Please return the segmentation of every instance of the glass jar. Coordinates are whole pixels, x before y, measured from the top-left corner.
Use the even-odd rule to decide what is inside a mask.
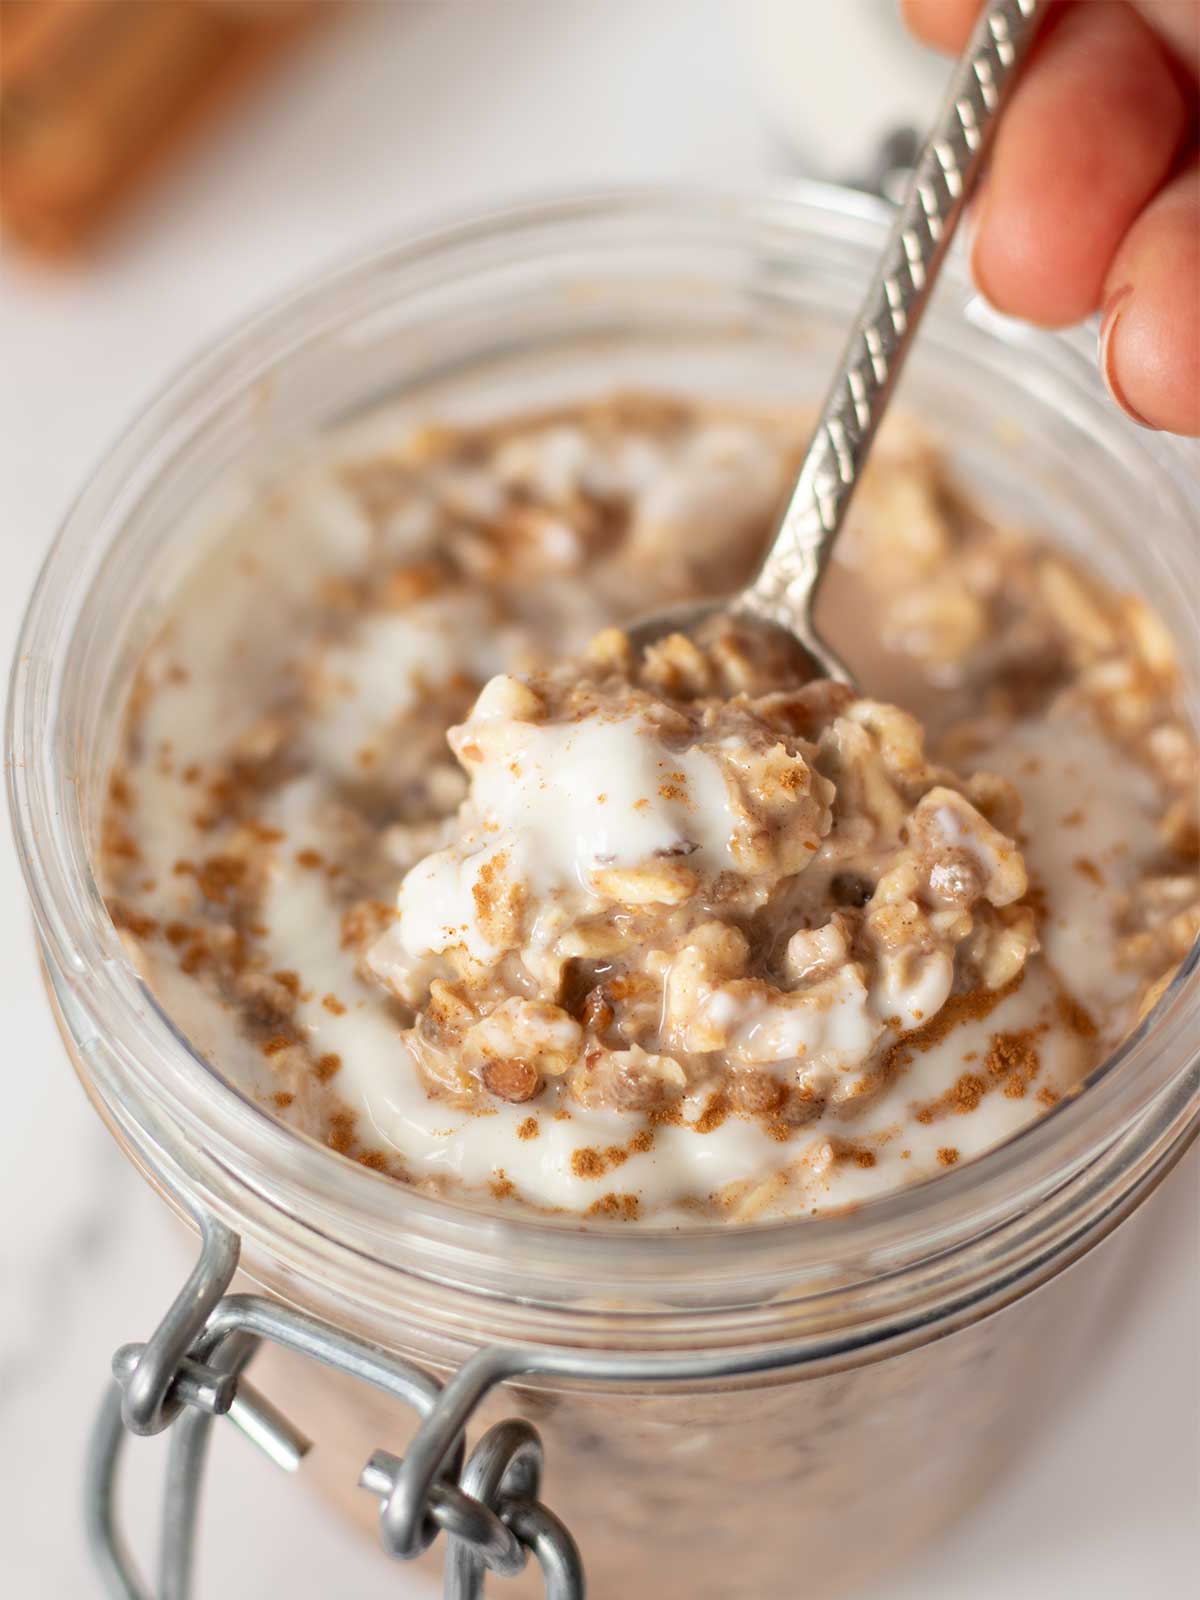
[[[985,1158],[841,1216],[730,1228],[588,1228],[500,1216],[410,1191],[279,1126],[195,1054],[139,980],[105,911],[92,866],[106,777],[132,672],[181,575],[224,522],[325,427],[387,397],[395,413],[465,417],[633,386],[791,402],[818,398],[887,228],[887,208],[842,190],[812,185],[755,198],[658,191],[587,196],[501,213],[378,251],[260,315],[191,364],[129,430],[75,505],[40,577],[20,643],[10,707],[13,814],[53,1002],[79,1076],[114,1134],[151,1182],[237,1231],[245,1270],[269,1292],[444,1375],[486,1344],[518,1344],[579,1373],[593,1356],[625,1356],[621,1378],[525,1378],[491,1394],[484,1413],[528,1416],[547,1442],[546,1499],[576,1533],[596,1594],[722,1600],[778,1594],[832,1595],[893,1564],[983,1492],[1072,1372],[1122,1253],[1103,1241],[1175,1164],[1200,1123],[1200,981],[1195,950],[1156,1008],[1086,1086]],[[986,502],[1035,527],[1153,605],[1177,639],[1187,695],[1200,706],[1195,452],[1180,442],[1134,429],[1105,400],[1087,333],[1056,337],[1007,322],[981,304],[953,259],[904,378],[903,406],[931,424],[961,478]],[[412,1414],[290,1356],[260,1385],[320,1441],[315,1470],[348,1506],[375,1518],[354,1477],[373,1447],[402,1451]],[[703,1376],[671,1376],[681,1354],[704,1361]],[[537,1592],[535,1578],[520,1578],[507,1592]]]

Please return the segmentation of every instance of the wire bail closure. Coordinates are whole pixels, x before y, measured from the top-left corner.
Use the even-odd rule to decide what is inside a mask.
[[[585,1581],[579,1552],[566,1527],[538,1500],[543,1461],[541,1438],[529,1423],[514,1418],[494,1425],[466,1457],[464,1426],[486,1393],[506,1375],[507,1363],[485,1349],[444,1386],[424,1371],[320,1320],[259,1295],[227,1293],[239,1260],[240,1238],[214,1216],[188,1206],[201,1234],[201,1253],[183,1287],[147,1343],[122,1345],[112,1359],[113,1377],[93,1427],[85,1478],[85,1507],[88,1538],[101,1579],[111,1600],[190,1600],[196,1527],[207,1445],[213,1417],[225,1416],[283,1470],[296,1471],[312,1445],[294,1425],[247,1381],[243,1373],[263,1340],[277,1343],[399,1398],[418,1412],[421,1423],[404,1458],[378,1449],[364,1467],[358,1484],[380,1497],[380,1542],[395,1559],[412,1560],[444,1532],[447,1538],[443,1600],[482,1600],[488,1572],[503,1580],[522,1571],[531,1550],[541,1568],[547,1600],[585,1600]],[[120,1532],[116,1503],[118,1466],[126,1437],[152,1435],[171,1430],[156,1588],[141,1579]]]

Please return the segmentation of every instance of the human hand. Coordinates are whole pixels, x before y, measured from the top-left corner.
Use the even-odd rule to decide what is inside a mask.
[[[1200,0],[1056,0],[1001,122],[974,205],[972,269],[981,292],[1002,311],[1047,326],[1067,326],[1101,309],[1099,363],[1116,403],[1143,426],[1200,435],[1200,43]],[[921,39],[948,52],[961,49],[979,8],[979,0],[900,0],[907,23]]]

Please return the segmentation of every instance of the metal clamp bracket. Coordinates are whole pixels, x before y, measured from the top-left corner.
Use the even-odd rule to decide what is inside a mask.
[[[243,1375],[261,1342],[272,1341],[373,1386],[413,1407],[422,1422],[404,1458],[377,1450],[364,1467],[358,1483],[380,1497],[380,1536],[388,1555],[411,1560],[445,1532],[444,1600],[481,1600],[488,1572],[501,1579],[521,1572],[531,1550],[542,1571],[547,1600],[584,1600],[585,1582],[579,1553],[567,1529],[538,1498],[543,1460],[541,1440],[529,1423],[513,1419],[492,1426],[467,1457],[464,1426],[484,1395],[508,1373],[508,1364],[485,1349],[443,1386],[426,1372],[316,1318],[258,1295],[228,1294],[241,1243],[232,1231],[208,1215],[197,1214],[203,1246],[195,1268],[147,1344],[122,1346],[113,1357],[113,1377],[93,1428],[85,1482],[87,1533],[100,1574],[111,1600],[189,1600],[200,1492],[212,1419],[224,1414],[280,1467],[295,1471],[311,1444]],[[157,1587],[150,1589],[139,1575],[119,1530],[116,1506],[118,1464],[128,1434],[153,1435],[171,1429],[162,1516]]]

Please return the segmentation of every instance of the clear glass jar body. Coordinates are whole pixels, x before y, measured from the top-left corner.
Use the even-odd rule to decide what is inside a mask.
[[[495,1340],[588,1357],[619,1352],[637,1363],[637,1380],[531,1379],[490,1397],[488,1417],[524,1412],[544,1433],[549,1461],[545,1497],[576,1531],[599,1596],[831,1595],[899,1559],[984,1489],[1078,1361],[1120,1251],[1091,1249],[1140,1203],[1187,1146],[1200,1118],[1200,996],[1195,952],[1155,1011],[1087,1087],[988,1158],[834,1219],[676,1233],[519,1222],[411,1193],[278,1127],[196,1058],[140,984],[104,912],[89,863],[129,675],[183,572],[241,503],[328,425],[386,397],[395,414],[473,416],[636,386],[765,400],[816,399],[883,236],[882,208],[817,186],[765,200],[654,194],[585,198],[498,216],[379,253],[261,317],[204,357],[137,422],[78,502],[39,583],[22,642],[10,710],[14,813],[54,1002],[76,1067],[104,1118],[151,1181],[214,1212],[243,1236],[245,1269],[272,1292],[443,1373]],[[1131,428],[1107,406],[1087,343],[1014,328],[978,305],[953,262],[912,362],[901,403],[933,425],[965,482],[1009,518],[1029,521],[1153,604],[1177,638],[1191,703],[1200,703],[1195,453]],[[353,1506],[358,1468],[374,1446],[400,1451],[411,1421],[327,1375],[279,1357],[262,1384],[320,1438],[331,1487]],[[666,1369],[682,1353],[711,1360],[707,1377],[682,1380]]]

